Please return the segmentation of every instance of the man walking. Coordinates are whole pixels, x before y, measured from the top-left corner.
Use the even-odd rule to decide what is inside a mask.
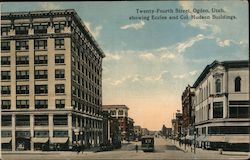
[[[138,152],[138,147],[137,143],[135,147],[136,153]]]

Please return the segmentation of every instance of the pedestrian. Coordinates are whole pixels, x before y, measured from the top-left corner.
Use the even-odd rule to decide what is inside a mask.
[[[77,143],[76,147],[77,153],[78,155],[80,153],[80,149],[81,149],[79,144]]]
[[[82,154],[83,154],[85,147],[84,143],[81,148]]]
[[[136,153],[138,152],[138,147],[137,143],[135,147]]]

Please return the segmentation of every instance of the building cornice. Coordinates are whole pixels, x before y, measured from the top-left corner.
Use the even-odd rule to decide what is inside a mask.
[[[87,33],[86,36],[90,41],[94,47],[98,52],[103,59],[105,56],[104,52],[102,50],[99,46],[98,44],[87,28],[86,26],[78,15],[76,11],[73,9],[67,9],[65,10],[52,10],[40,11],[22,12],[1,12],[1,20],[11,20],[12,25],[14,24],[14,20],[19,19],[29,19],[30,21],[30,23],[32,23],[32,19],[37,18],[48,18],[52,19],[50,20],[51,22],[54,17],[72,17],[72,18],[76,23],[79,28],[83,33]]]
[[[223,62],[215,61],[213,62],[209,65],[207,65],[198,78],[193,85],[194,88],[196,88],[203,80],[211,70],[220,65],[224,67],[226,71],[227,70],[231,68],[248,68],[249,66],[249,60],[239,60],[237,61],[221,61]]]

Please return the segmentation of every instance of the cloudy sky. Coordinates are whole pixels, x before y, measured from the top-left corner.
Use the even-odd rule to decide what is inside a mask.
[[[177,109],[181,109],[181,95],[183,91],[188,84],[192,85],[207,64],[209,64],[216,60],[222,61],[227,60],[237,60],[248,59],[249,30],[248,13],[248,5],[246,1],[200,1],[196,2],[188,1],[176,1],[166,2],[162,1],[150,2],[141,2],[136,2],[34,2],[36,3],[26,2],[2,3],[1,10],[6,12],[13,11],[21,11],[57,9],[75,9],[95,38],[106,55],[103,61],[103,104],[125,104],[130,108],[129,112],[129,116],[135,120],[135,125],[139,125],[155,130],[161,129],[163,124],[170,127],[173,114]],[[209,9],[214,8],[221,8],[225,11],[223,14],[237,17],[233,20],[168,20],[129,20],[129,16],[146,16],[150,13],[136,14],[137,9],[145,10],[158,9],[164,10],[177,8],[182,9],[190,9],[190,14],[200,15],[196,13],[192,13],[194,8],[199,9]],[[165,14],[160,15],[167,16],[171,15],[175,16],[181,14]]]

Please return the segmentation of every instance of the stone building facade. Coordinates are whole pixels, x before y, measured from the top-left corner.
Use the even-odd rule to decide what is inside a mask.
[[[3,150],[39,150],[57,147],[57,149],[64,150],[71,149],[74,144],[78,143],[87,147],[99,145],[102,140],[102,116],[101,112],[102,100],[102,59],[105,55],[80,18],[75,10],[59,10],[43,11],[21,12],[1,13],[1,94],[2,146]]]
[[[249,123],[250,117],[249,113],[250,109],[249,84],[249,61],[245,60],[240,61],[225,61],[223,62],[215,61],[206,67],[195,82],[193,86],[195,94],[194,102],[195,114],[195,124],[197,136],[197,140],[200,147],[211,148],[222,148],[225,150],[236,150],[249,151],[250,144],[249,135],[250,128]]]

